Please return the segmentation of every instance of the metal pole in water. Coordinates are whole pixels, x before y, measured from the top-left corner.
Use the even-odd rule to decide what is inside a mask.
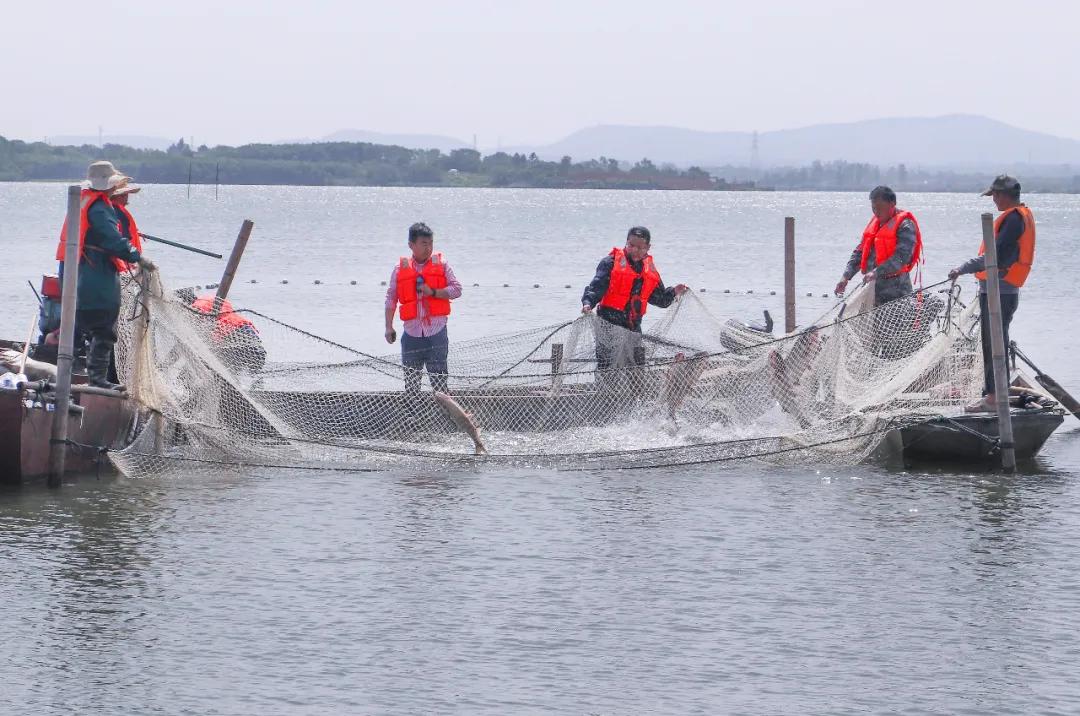
[[[224,273],[217,289],[214,301],[214,313],[220,311],[221,302],[226,298],[231,287],[238,266],[253,228],[253,222],[249,220],[244,220],[226,266]]]
[[[994,381],[994,396],[998,422],[999,441],[1003,469],[1007,472],[1013,472],[1015,468],[1014,440],[1009,403],[1009,384],[1001,312],[998,264],[992,214],[982,213],[982,229],[985,252],[985,268],[987,288],[987,296]]]
[[[72,366],[74,358],[74,335],[77,294],[77,280],[79,264],[79,240],[81,233],[80,219],[81,211],[81,186],[72,184],[68,189],[67,226],[61,308],[60,335],[57,358],[57,372],[55,396],[55,408],[51,431],[49,472],[47,483],[49,487],[55,488],[60,486],[65,469],[68,431],[68,418],[71,389]]]
[[[785,217],[785,333],[792,333],[796,327],[795,312],[796,308],[795,287],[795,217]]]

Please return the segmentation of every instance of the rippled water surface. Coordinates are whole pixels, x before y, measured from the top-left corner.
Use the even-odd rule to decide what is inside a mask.
[[[1080,424],[1070,417],[1035,461],[1014,477],[958,470],[900,471],[874,467],[774,469],[751,464],[669,471],[369,473],[268,471],[171,481],[82,475],[54,493],[35,485],[0,490],[0,644],[0,713],[326,714],[335,713],[803,714],[919,713],[1020,714],[1080,712]],[[238,302],[365,350],[382,351],[381,282],[404,247],[404,228],[419,217],[428,221],[467,289],[451,320],[456,340],[571,318],[595,262],[636,222],[653,227],[655,256],[666,281],[691,283],[717,315],[755,317],[762,307],[781,313],[782,217],[798,217],[800,316],[819,314],[867,215],[864,195],[223,187],[220,201],[206,188],[147,187],[134,208],[145,231],[226,252],[242,217],[257,224],[234,294]],[[1040,223],[1038,262],[1014,323],[1014,336],[1043,369],[1080,393],[1074,338],[1080,326],[1075,293],[1080,197],[1029,196]],[[65,196],[60,185],[0,184],[1,334],[21,337],[35,308],[26,280],[49,265]],[[902,195],[919,217],[926,237],[928,283],[977,249],[982,199],[970,195]],[[172,282],[207,283],[220,276],[221,263],[155,247],[154,257]]]

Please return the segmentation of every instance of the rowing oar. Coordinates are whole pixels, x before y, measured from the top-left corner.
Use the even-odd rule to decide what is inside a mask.
[[[139,232],[140,237],[144,238],[151,241],[167,245],[218,259],[222,259],[222,254],[215,253],[180,243],[168,240],[141,232]]]
[[[1042,386],[1057,400],[1075,416],[1080,420],[1080,403],[1052,378],[1041,372],[1037,366],[1022,352],[1018,348],[1015,341],[1010,341],[1010,346],[1015,355],[1036,372],[1035,379]]]

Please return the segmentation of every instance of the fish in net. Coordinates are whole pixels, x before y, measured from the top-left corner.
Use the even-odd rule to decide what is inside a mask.
[[[476,455],[472,440],[434,398],[426,376],[419,392],[409,390],[400,355],[373,355],[311,333],[252,308],[230,310],[258,327],[257,344],[232,341],[219,330],[219,315],[194,309],[181,291],[167,290],[156,273],[149,282],[126,279],[117,353],[118,370],[139,407],[139,424],[130,445],[109,455],[127,475],[165,475],[250,466],[321,470],[378,470],[455,465],[532,466],[562,469],[632,469],[756,459],[774,464],[852,464],[866,458],[888,430],[932,415],[954,413],[980,392],[981,376],[977,307],[942,297],[937,285],[875,308],[863,288],[802,330],[781,337],[714,314],[695,294],[685,293],[668,312],[637,334],[592,316],[451,345],[448,382],[452,398],[479,425],[488,454]]]

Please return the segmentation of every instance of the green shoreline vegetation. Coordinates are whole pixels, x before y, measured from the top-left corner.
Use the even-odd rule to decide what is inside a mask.
[[[423,150],[359,142],[340,142],[191,147],[181,139],[164,151],[114,145],[54,146],[41,142],[0,139],[0,181],[70,181],[83,176],[88,163],[106,157],[141,183],[339,186],[475,187],[706,190],[864,190],[883,183],[902,191],[975,191],[985,187],[987,173],[909,168],[902,164],[883,169],[875,165],[842,161],[813,162],[809,166],[756,169],[735,166],[679,168],[670,164],[658,165],[646,158],[631,164],[607,157],[575,162],[569,155],[550,162],[531,154],[496,152],[485,156],[472,149],[454,149],[447,155],[436,149]],[[1080,193],[1080,175],[1039,176],[1017,170],[1031,191]]]

